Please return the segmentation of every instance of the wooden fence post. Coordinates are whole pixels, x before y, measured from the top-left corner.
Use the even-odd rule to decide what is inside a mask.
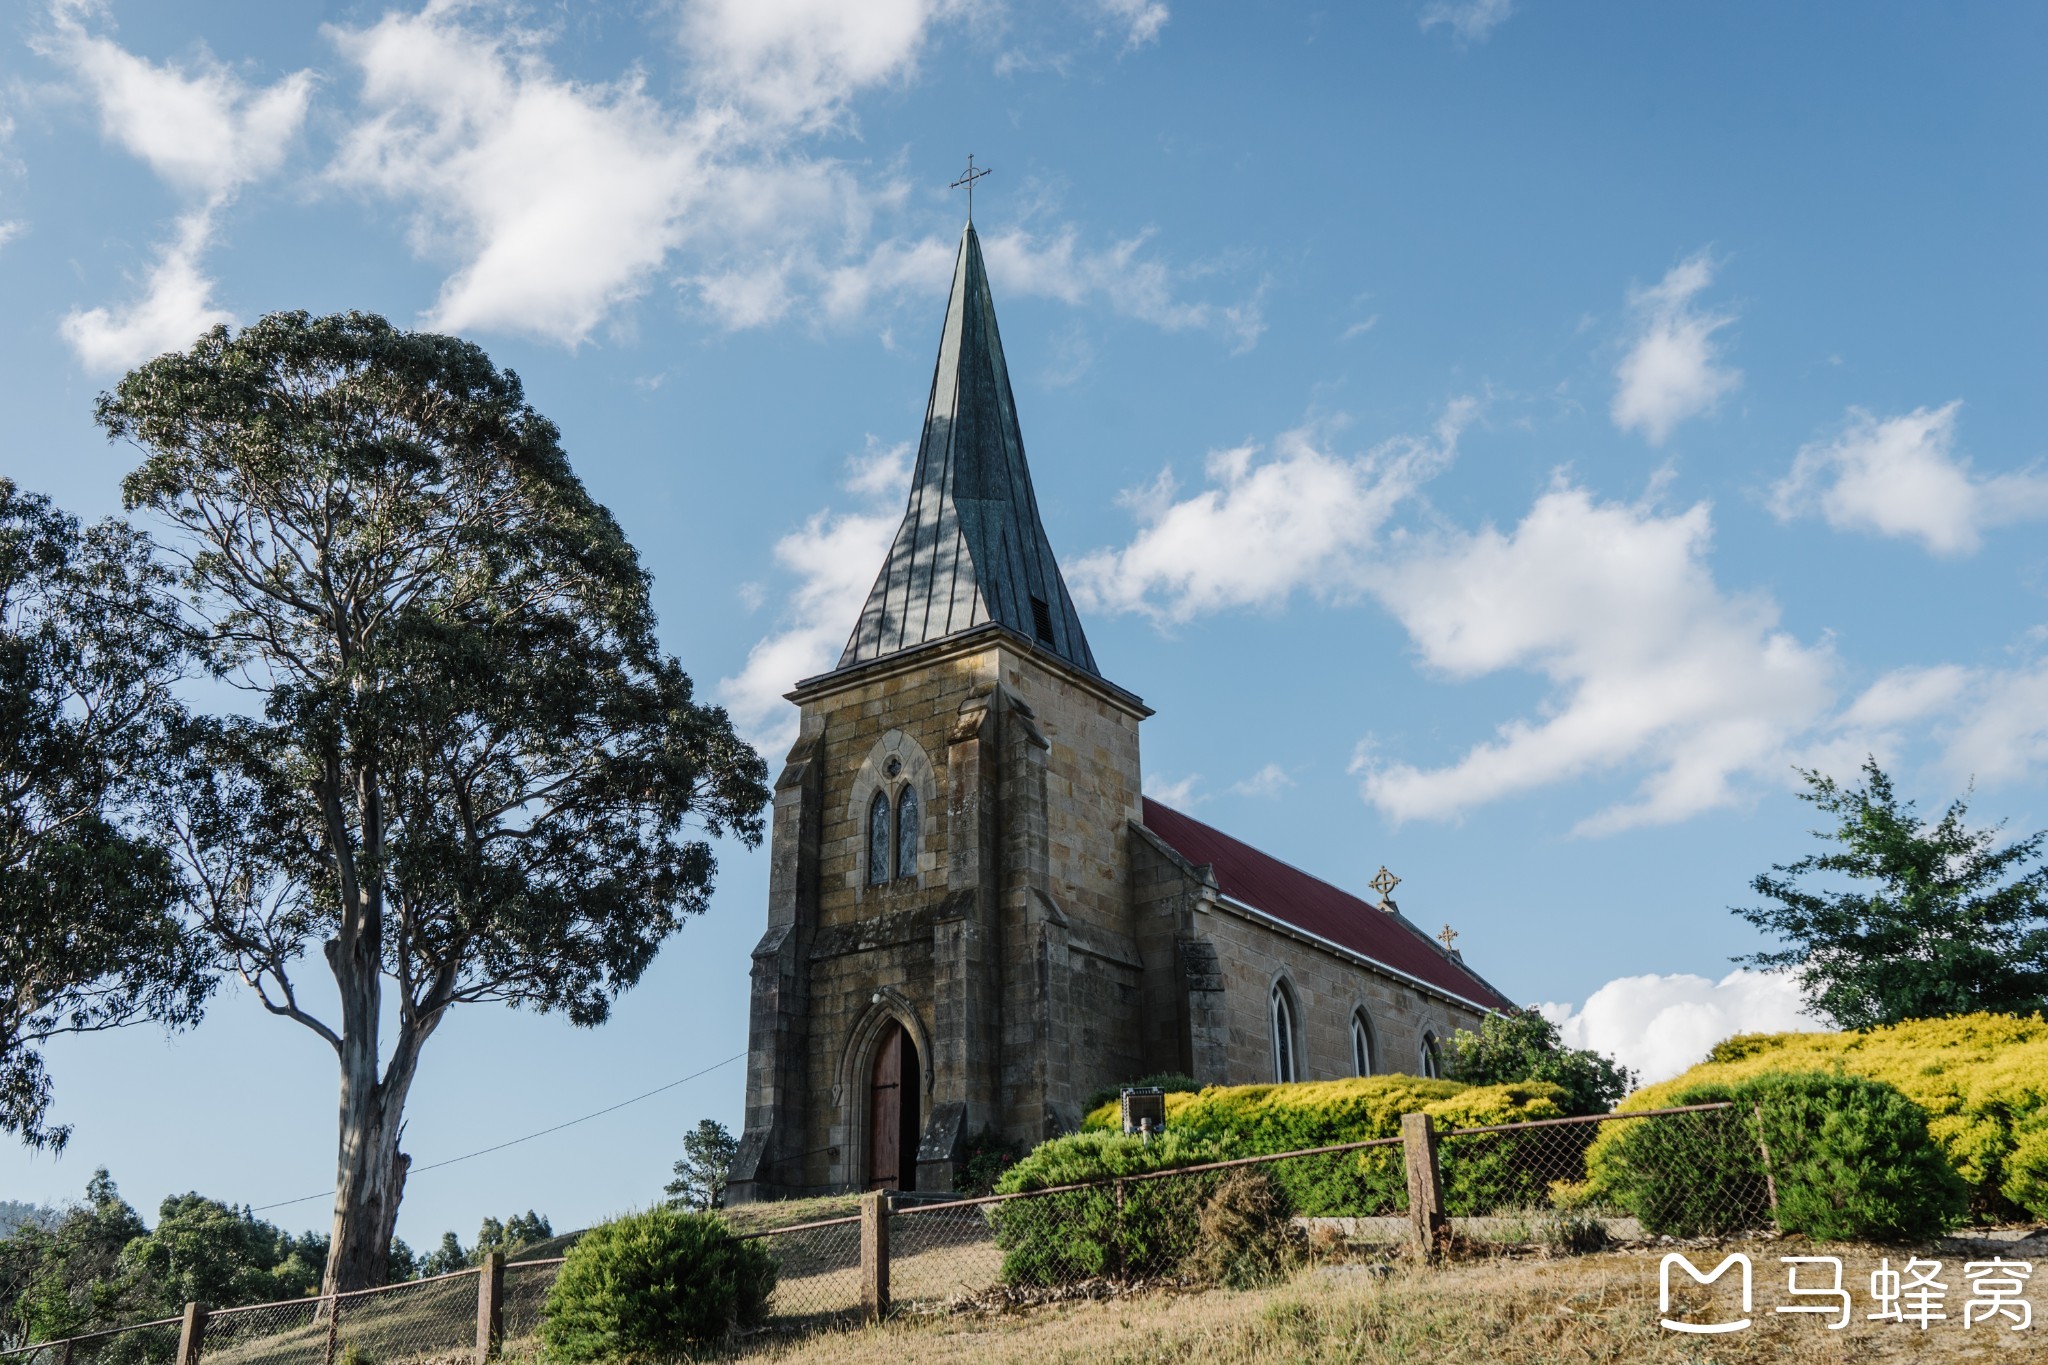
[[[476,1365],[484,1365],[497,1355],[502,1338],[502,1304],[505,1261],[503,1251],[494,1250],[487,1253],[478,1273],[478,1288],[475,1357]]]
[[[889,1208],[887,1191],[875,1190],[861,1198],[861,1272],[863,1305],[869,1322],[879,1322],[888,1315],[890,1303],[889,1274]]]
[[[1423,1259],[1433,1259],[1443,1249],[1449,1223],[1443,1211],[1443,1198],[1435,1132],[1430,1117],[1423,1113],[1409,1113],[1401,1116],[1401,1129],[1404,1146],[1406,1179],[1412,1230],[1417,1252]]]
[[[187,1303],[184,1307],[176,1358],[177,1365],[198,1365],[203,1348],[203,1341],[207,1312],[201,1304],[195,1301]]]

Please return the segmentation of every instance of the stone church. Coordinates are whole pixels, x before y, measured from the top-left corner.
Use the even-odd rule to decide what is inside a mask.
[[[1039,516],[978,239],[970,222],[959,249],[922,437],[902,524],[836,668],[795,684],[801,732],[775,785],[768,929],[754,951],[744,1134],[730,1181],[734,1201],[869,1188],[950,1190],[967,1140],[985,1130],[1026,1146],[1077,1126],[1089,1092],[1149,1074],[1180,1071],[1205,1084],[1319,1079],[1382,1072],[1435,1073],[1440,1039],[1511,1003],[1386,899],[1375,906],[1141,794],[1140,726],[1152,711],[1099,670]]]

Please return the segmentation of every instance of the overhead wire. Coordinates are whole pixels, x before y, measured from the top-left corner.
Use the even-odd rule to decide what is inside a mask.
[[[471,1159],[503,1150],[595,1119],[661,1094],[743,1059],[746,1054],[742,1052],[694,1073],[604,1108],[532,1133],[465,1154],[425,1165],[408,1168],[408,1176],[444,1168]],[[254,1207],[249,1212],[262,1212],[331,1197],[336,1192],[332,1190]]]

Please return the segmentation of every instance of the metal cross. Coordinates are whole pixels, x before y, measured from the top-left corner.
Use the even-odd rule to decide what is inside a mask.
[[[1454,951],[1453,947],[1454,941],[1460,936],[1446,923],[1437,937],[1447,951]]]
[[[1403,880],[1391,873],[1383,864],[1377,874],[1368,885],[1380,893],[1383,906],[1395,888]]]
[[[990,168],[975,168],[974,157],[970,152],[968,159],[968,167],[962,177],[951,183],[950,188],[966,187],[968,192],[968,222],[972,222],[972,203],[973,185],[975,181],[991,173]]]

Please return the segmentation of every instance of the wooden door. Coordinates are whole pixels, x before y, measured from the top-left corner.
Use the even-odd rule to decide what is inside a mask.
[[[900,1024],[890,1023],[877,1051],[873,1067],[868,1128],[870,1151],[868,1189],[902,1189],[904,1110],[905,1035]]]
[[[911,1191],[916,1186],[916,1157],[921,1131],[921,1063],[913,1041],[901,1024],[890,1023],[877,1047],[872,1070],[869,1103],[869,1154],[867,1188]]]

